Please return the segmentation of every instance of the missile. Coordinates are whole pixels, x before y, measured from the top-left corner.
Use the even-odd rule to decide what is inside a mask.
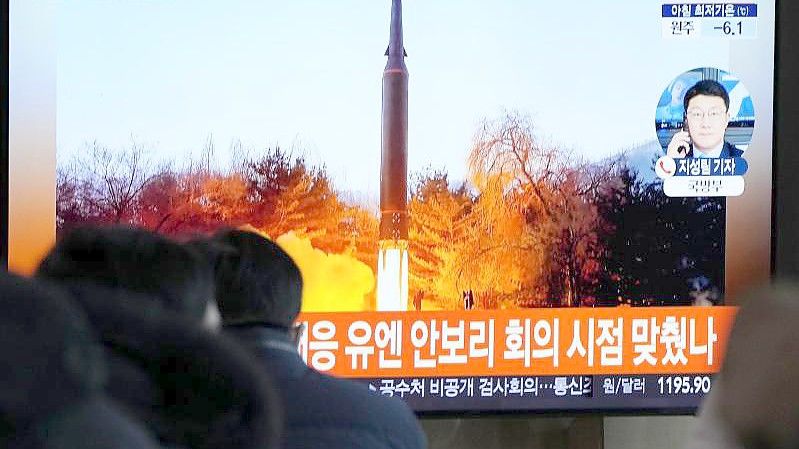
[[[380,240],[406,240],[408,236],[407,185],[408,100],[408,73],[404,59],[407,55],[403,43],[401,0],[392,0],[390,35],[389,44],[384,56],[389,57],[383,73],[382,96],[382,147],[380,189],[380,227],[379,236]]]
[[[392,0],[390,35],[389,44],[384,56],[389,57],[383,73],[382,96],[382,135],[380,189],[380,217],[377,283],[377,311],[404,311],[408,309],[408,277],[409,262],[408,251],[407,164],[408,120],[408,73],[404,59],[407,55],[404,48],[403,39],[401,0]]]

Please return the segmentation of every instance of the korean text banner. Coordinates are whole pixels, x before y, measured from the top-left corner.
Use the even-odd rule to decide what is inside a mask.
[[[554,309],[444,312],[366,313],[325,313],[303,314],[299,320],[308,326],[299,344],[301,356],[316,370],[344,377],[418,376],[553,375],[579,374],[584,375],[619,374],[710,373],[719,371],[727,338],[737,309],[733,307],[679,308],[628,308]]]

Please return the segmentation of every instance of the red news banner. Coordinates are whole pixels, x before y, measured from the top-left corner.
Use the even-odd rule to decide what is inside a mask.
[[[299,319],[308,325],[299,346],[303,360],[317,370],[344,377],[504,376],[521,375],[586,375],[619,374],[710,373],[719,371],[725,345],[738,308],[732,307],[653,307],[649,308],[615,308],[484,310],[451,312],[399,312],[303,313]]]

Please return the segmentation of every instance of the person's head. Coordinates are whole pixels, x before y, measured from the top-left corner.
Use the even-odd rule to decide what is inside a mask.
[[[80,447],[88,449],[105,448],[113,449],[154,448],[158,447],[154,439],[140,423],[119,408],[105,396],[107,365],[99,340],[82,309],[64,292],[43,284],[0,272],[0,354],[0,364],[3,368],[2,381],[0,385],[0,448],[49,448],[54,449]]]
[[[707,152],[723,144],[724,136],[729,120],[729,96],[726,90],[719,82],[712,80],[704,80],[698,82],[686,92],[683,102],[687,125],[693,146],[700,151]]]
[[[78,282],[83,283],[89,282],[110,288],[131,291],[156,300],[164,307],[198,321],[202,319],[206,311],[207,303],[213,298],[213,272],[211,264],[197,251],[189,246],[172,241],[167,238],[145,230],[119,226],[107,227],[86,227],[74,229],[63,236],[38,267],[37,276],[62,283]]]
[[[724,363],[719,376],[722,388],[719,403],[722,417],[734,431],[745,449],[755,449],[799,448],[799,384],[795,381],[799,375],[799,341],[796,337],[795,324],[799,319],[799,285],[778,283],[754,292],[741,299],[741,306],[729,337]]]
[[[290,256],[275,243],[253,232],[237,230],[226,230],[214,236],[212,240],[232,248],[232,253],[222,255],[216,263],[216,298],[223,324],[228,325],[251,324],[265,324],[283,329],[290,330],[301,308],[303,282],[300,270]]]

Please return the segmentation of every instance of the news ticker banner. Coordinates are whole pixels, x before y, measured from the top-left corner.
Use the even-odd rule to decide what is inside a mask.
[[[299,319],[307,326],[299,345],[300,354],[309,365],[319,371],[342,377],[378,380],[432,378],[488,378],[519,378],[616,375],[639,376],[653,375],[661,377],[715,373],[720,369],[726,342],[736,311],[734,307],[619,307],[615,308],[567,308],[415,312],[305,313]],[[556,383],[547,379],[544,384]]]
[[[615,410],[669,409],[680,410],[696,408],[711,388],[713,379],[711,374],[695,374],[691,375],[610,375],[588,376],[494,376],[398,378],[373,378],[356,380],[366,383],[369,389],[385,396],[396,397],[406,401],[410,407],[419,412],[490,411],[514,410],[518,411]]]

